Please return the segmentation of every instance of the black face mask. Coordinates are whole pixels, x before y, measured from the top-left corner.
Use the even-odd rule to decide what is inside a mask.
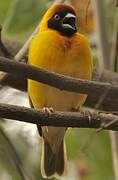
[[[55,13],[52,18],[48,20],[48,27],[52,29],[56,30],[62,34],[62,35],[67,36],[71,36],[75,33],[77,32],[76,21],[76,15],[73,9],[63,8],[62,9]]]

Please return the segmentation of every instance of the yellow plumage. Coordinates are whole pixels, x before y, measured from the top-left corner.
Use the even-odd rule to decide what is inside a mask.
[[[31,44],[29,56],[29,63],[35,66],[43,68],[47,70],[55,72],[74,77],[78,78],[87,79],[91,79],[92,66],[92,62],[91,53],[87,39],[82,35],[78,33],[79,34],[77,34],[71,38],[61,37],[58,32],[49,31],[46,31],[39,33],[33,40]],[[80,95],[76,93],[72,93],[65,91],[61,91],[55,88],[30,80],[29,83],[29,94],[32,100],[34,106],[38,109],[44,107],[44,106],[48,107],[52,107],[55,109],[53,110],[58,110],[69,111],[73,107],[79,106],[83,104],[86,98],[86,95]]]
[[[76,33],[68,37],[61,35],[58,31],[51,29],[47,27],[47,22],[49,18],[51,18],[52,14],[60,7],[57,6],[69,6],[60,4],[54,7],[50,8],[43,18],[42,21],[40,30],[38,34],[32,40],[29,52],[29,63],[34,66],[58,73],[78,78],[87,79],[91,79],[92,73],[92,61],[91,52],[88,41],[82,34]],[[72,108],[83,105],[86,99],[87,95],[68,92],[66,91],[61,91],[57,89],[47,85],[33,81],[34,80],[28,80],[28,90],[29,96],[35,109],[40,109],[44,107],[52,107],[58,111],[70,111]],[[43,127],[43,136],[46,140],[54,153],[58,150],[61,143],[63,139],[65,132],[65,128],[57,128],[51,127],[46,130],[47,128]]]

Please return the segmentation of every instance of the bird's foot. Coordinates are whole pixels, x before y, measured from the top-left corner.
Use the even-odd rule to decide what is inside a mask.
[[[49,117],[54,111],[52,107],[43,107],[42,110],[42,112],[48,115]],[[48,126],[46,126],[46,130],[48,133]]]
[[[48,115],[52,114],[54,111],[52,107],[43,107],[42,110],[42,112],[47,114]]]
[[[73,112],[80,112],[80,107],[79,106],[77,107],[72,107],[71,110]]]

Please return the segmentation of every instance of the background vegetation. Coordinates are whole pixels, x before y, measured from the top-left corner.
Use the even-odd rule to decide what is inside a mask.
[[[64,180],[76,180],[80,179],[85,180],[114,180],[113,170],[112,163],[111,147],[109,135],[107,132],[101,132],[99,133],[94,130],[73,129],[69,129],[66,135],[66,139],[68,156],[69,161],[68,166],[69,171],[66,177],[62,178]],[[16,41],[22,44],[29,36],[39,22],[42,16],[46,9],[50,6],[53,1],[45,0],[0,0],[0,23],[3,27],[3,38]],[[2,129],[10,139],[19,155],[21,159],[22,163],[22,167],[24,168],[28,175],[35,177],[35,179],[42,179],[40,172],[40,148],[41,140],[40,140],[35,125],[28,125],[24,123],[14,123],[3,120],[0,126]],[[0,179],[3,180],[17,179],[21,179],[13,160],[14,153],[12,153],[8,143],[3,135],[2,131],[0,131]],[[11,104],[15,104],[28,106],[27,94],[8,88],[6,89],[2,90],[0,98],[1,102],[6,102]],[[115,10],[115,2],[112,0],[104,0],[104,10],[105,18],[104,22],[107,29],[107,33],[109,44],[111,43],[114,24]],[[81,25],[80,30],[93,40],[96,38],[95,32],[94,17],[94,13],[91,6],[90,10],[88,14],[89,19],[88,24],[89,27],[79,24]],[[85,19],[85,13],[81,14],[80,13],[85,11],[85,3],[87,6],[87,0],[86,0],[84,4],[81,4],[81,11],[79,11],[80,5],[76,6],[78,14],[80,21]],[[96,49],[93,49],[93,54],[97,59]],[[79,1],[74,1],[75,4]],[[93,1],[91,0],[91,5]]]

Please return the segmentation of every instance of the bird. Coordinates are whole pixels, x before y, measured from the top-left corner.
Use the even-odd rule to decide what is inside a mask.
[[[39,31],[37,33],[33,38],[30,44],[29,50],[28,61],[29,64],[38,68],[42,68],[46,70],[58,73],[76,78],[91,80],[92,76],[92,70],[93,66],[91,49],[87,38],[82,34],[80,34],[77,28],[77,20],[76,13],[73,7],[69,4],[63,3],[58,3],[60,4],[53,5],[48,9],[42,18]],[[70,111],[74,108],[78,108],[82,106],[87,98],[87,94],[80,94],[72,92],[62,91],[54,87],[28,79],[28,94],[31,106],[37,110],[41,110],[49,115],[55,111]],[[42,127],[38,125],[39,133],[42,139],[42,147],[41,168],[41,172],[43,177],[48,178],[55,176],[59,177],[64,175],[67,171],[67,160],[65,140],[64,139],[67,128],[63,127],[50,127],[46,126]]]

